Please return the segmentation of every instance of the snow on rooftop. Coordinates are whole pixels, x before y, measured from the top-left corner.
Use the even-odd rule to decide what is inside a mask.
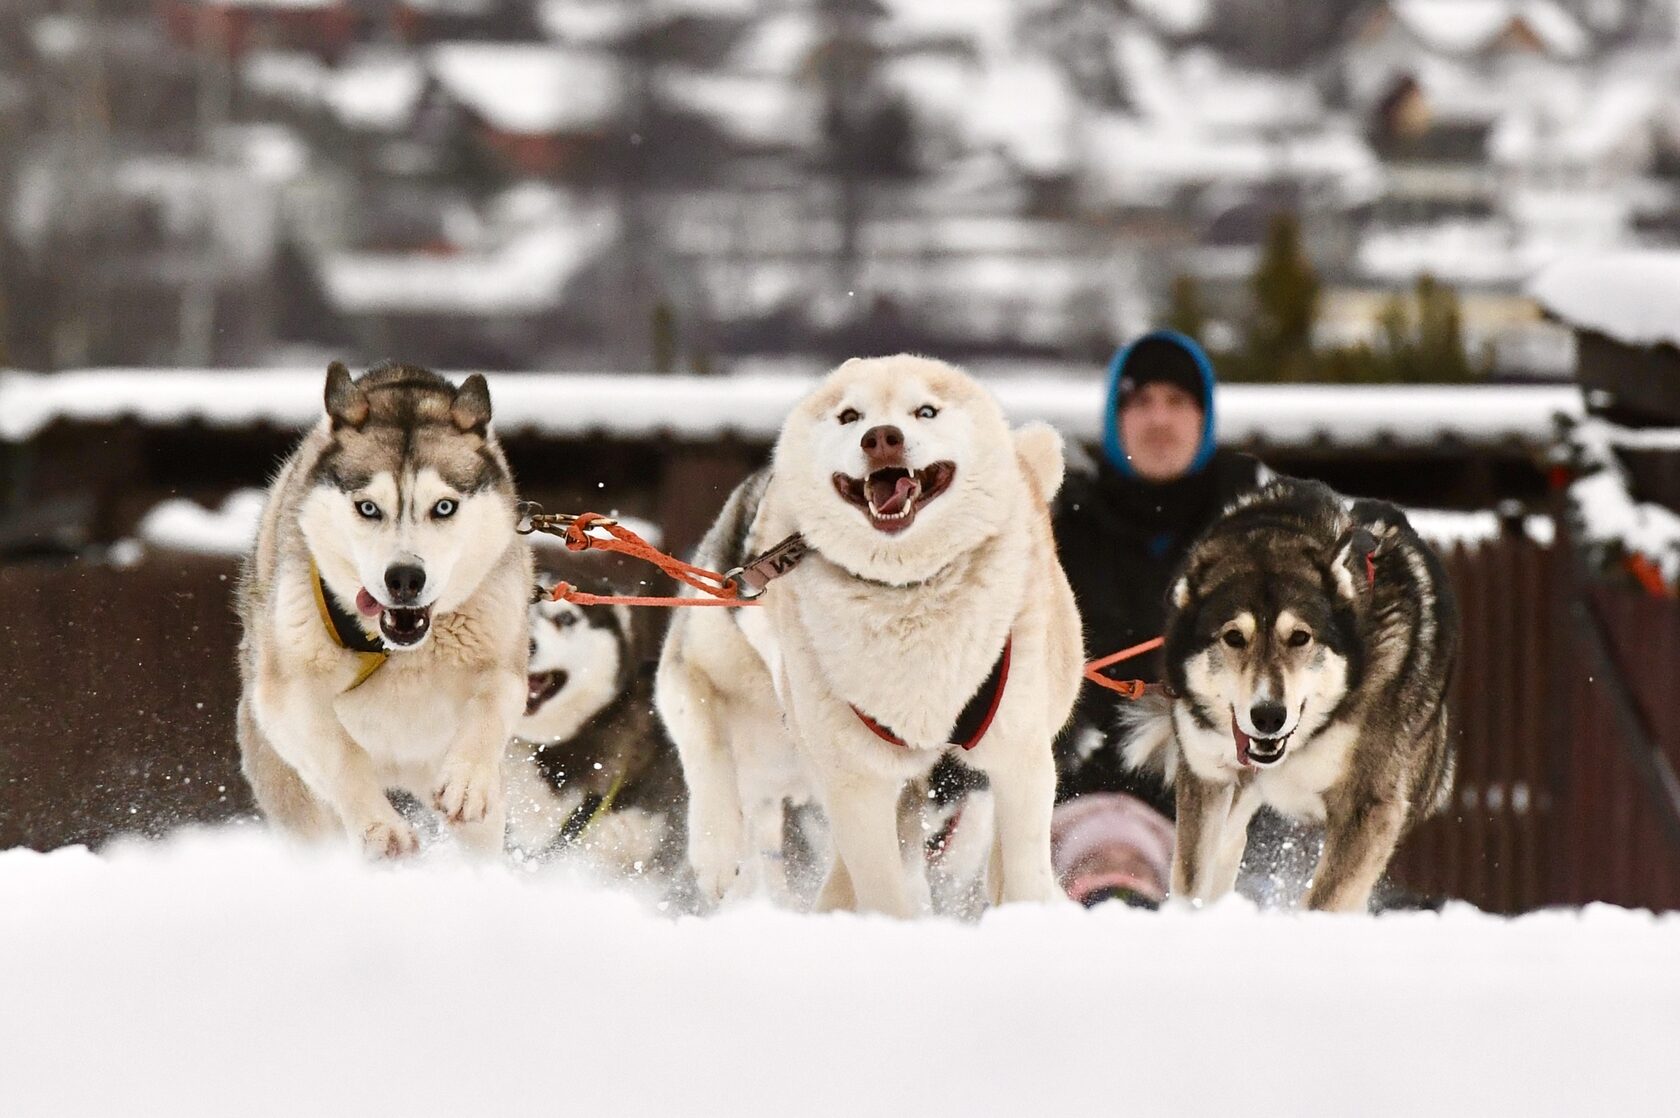
[[[753,23],[739,39],[728,55],[728,69],[745,74],[793,79],[808,74],[826,35],[821,13],[813,10],[789,9],[774,13]]]
[[[355,55],[331,75],[323,88],[323,100],[347,126],[387,132],[399,130],[411,119],[424,91],[426,79],[425,69],[414,56],[395,52],[367,51]]]
[[[890,49],[907,49],[939,43],[966,43],[981,55],[1006,55],[1012,52],[1016,39],[1017,6],[1015,0],[879,0],[887,15],[875,27],[876,40]]]
[[[1368,199],[1380,186],[1380,165],[1368,145],[1349,128],[1327,127],[1302,134],[1275,136],[1256,130],[1216,132],[1186,127],[1181,122],[1109,113],[1086,122],[1087,186],[1093,199],[1115,203],[1170,204],[1182,188],[1213,184],[1259,183],[1294,180],[1333,188],[1345,202]]]
[[[1578,329],[1594,331],[1631,346],[1680,345],[1680,251],[1647,250],[1580,256],[1560,260],[1540,273],[1528,284],[1527,293],[1552,315]]]
[[[977,146],[995,146],[1031,174],[1050,175],[1071,171],[1077,157],[1075,129],[1079,105],[1063,71],[1048,60],[1020,57],[986,66],[981,83],[971,106],[967,130]]]
[[[1528,30],[1551,52],[1564,58],[1583,54],[1591,43],[1586,33],[1570,15],[1551,0],[1390,0],[1390,8],[1403,26],[1428,48],[1451,54],[1474,54],[1490,48],[1501,36],[1519,26]]]
[[[1224,385],[1218,389],[1219,432],[1226,442],[1278,447],[1391,445],[1430,448],[1445,444],[1550,446],[1557,417],[1582,414],[1581,394],[1572,386],[1414,386]],[[625,438],[676,437],[708,440],[724,435],[766,441],[773,439],[789,411],[815,383],[815,377],[768,374],[699,377],[681,375],[499,373],[490,375],[497,426],[505,432],[531,432],[557,437],[585,437],[603,433]],[[264,424],[301,429],[318,419],[324,371],[90,370],[49,375],[0,373],[0,439],[15,442],[29,439],[56,420],[99,422],[131,417],[157,427],[196,421],[228,428]],[[1105,392],[1101,376],[1080,380],[1022,374],[988,377],[985,381],[1015,422],[1041,418],[1081,441],[1100,438]]]
[[[641,14],[635,5],[626,4],[621,0],[543,0],[537,11],[539,23],[548,34],[563,43],[571,46],[605,47],[619,42],[641,27]]]
[[[820,107],[815,90],[772,75],[755,75],[665,65],[655,74],[655,88],[668,103],[704,117],[735,142],[751,148],[804,148],[817,142],[820,123]]]
[[[339,310],[354,314],[528,315],[555,311],[572,280],[601,257],[618,235],[617,217],[610,211],[601,210],[588,217],[563,217],[512,232],[503,242],[485,250],[454,254],[341,252],[325,253],[321,259],[322,277],[331,301]]]
[[[535,873],[466,865],[438,851],[402,868],[370,866],[341,853],[305,855],[251,828],[190,835],[165,844],[0,853],[0,978],[6,1109],[13,1114],[429,1114],[846,1115],[1345,1114],[1408,1112],[1426,1098],[1462,1115],[1661,1114],[1673,1109],[1665,1071],[1680,1045],[1680,918],[1602,906],[1503,919],[1462,907],[1368,918],[1260,912],[1236,899],[1199,911],[1014,905],[969,923],[790,913],[746,904],[707,918],[668,918],[637,897],[560,871]],[[1254,1054],[1254,1038],[1277,1038],[1274,1053]]]
[[[1132,0],[1131,7],[1165,33],[1177,36],[1187,36],[1205,29],[1212,13],[1212,0]]]
[[[589,49],[516,43],[460,42],[435,46],[429,55],[432,72],[449,93],[497,130],[520,135],[551,135],[574,131],[594,131],[610,125],[620,113],[624,94],[620,64],[609,54]]]

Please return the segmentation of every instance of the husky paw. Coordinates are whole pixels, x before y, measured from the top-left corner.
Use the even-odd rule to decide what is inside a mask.
[[[449,823],[479,823],[500,807],[503,794],[501,766],[495,763],[458,763],[445,766],[438,786],[434,792],[434,805]]]
[[[741,869],[745,854],[744,831],[737,819],[734,824],[712,829],[692,829],[689,845],[689,855],[701,895],[712,901],[719,901],[733,888]]]
[[[362,832],[363,849],[368,856],[375,859],[392,859],[409,856],[417,852],[419,844],[417,836],[412,827],[400,820],[380,820],[367,825]]]
[[[651,862],[658,849],[659,840],[663,833],[663,821],[654,814],[632,809],[606,813],[590,827],[585,840],[587,846],[600,860],[628,869],[638,862]]]

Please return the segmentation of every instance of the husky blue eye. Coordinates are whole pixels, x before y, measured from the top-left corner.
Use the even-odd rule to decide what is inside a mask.
[[[939,409],[932,405],[923,405],[913,413],[916,418],[923,419],[931,419],[936,417],[939,413]]]
[[[435,518],[442,519],[448,518],[456,512],[458,507],[455,501],[450,499],[441,499],[434,505],[432,513]]]
[[[860,413],[855,409],[847,408],[838,415],[838,422],[842,425],[848,425],[857,422],[861,417]]]
[[[356,503],[356,510],[363,518],[371,520],[379,520],[382,515],[378,505],[370,500],[364,500]]]
[[[555,620],[555,624],[561,629],[573,627],[579,620],[578,615],[569,613],[559,615]]]

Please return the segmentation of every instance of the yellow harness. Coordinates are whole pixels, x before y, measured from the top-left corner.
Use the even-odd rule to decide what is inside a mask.
[[[358,673],[345,693],[355,690],[367,681],[389,658],[390,654],[377,639],[369,635],[356,620],[340,608],[329,593],[315,563],[311,559],[310,574],[316,602],[323,625],[337,646],[355,654],[359,664]]]

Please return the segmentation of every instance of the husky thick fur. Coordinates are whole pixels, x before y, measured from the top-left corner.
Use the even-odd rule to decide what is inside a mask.
[[[279,828],[308,838],[340,833],[375,855],[400,855],[417,849],[416,833],[393,806],[387,790],[402,790],[437,809],[471,848],[489,852],[501,849],[505,817],[502,756],[526,700],[527,604],[532,584],[531,553],[514,531],[516,499],[510,471],[491,429],[490,396],[483,377],[473,376],[458,388],[430,372],[405,366],[381,367],[356,380],[337,363],[327,373],[325,415],[281,468],[271,488],[254,550],[244,565],[238,601],[243,630],[238,731],[245,774],[265,815]]]
[[[1011,432],[995,400],[960,370],[933,360],[901,356],[848,361],[797,406],[783,427],[769,472],[750,481],[732,498],[709,545],[737,539],[736,554],[757,553],[798,531],[814,551],[795,569],[767,588],[762,609],[681,619],[667,642],[661,664],[659,706],[678,746],[690,788],[690,852],[703,886],[721,892],[746,856],[747,835],[760,835],[740,794],[742,761],[771,755],[787,733],[827,819],[835,854],[819,905],[909,915],[925,895],[901,825],[901,794],[949,751],[965,708],[991,688],[998,699],[993,720],[961,761],[987,778],[995,814],[990,886],[994,899],[1046,901],[1061,897],[1050,863],[1049,835],[1056,779],[1050,743],[1069,715],[1079,683],[1082,653],[1078,613],[1055,554],[1047,508],[1063,477],[1061,438],[1041,424]]]
[[[1372,501],[1347,502],[1319,483],[1282,480],[1233,505],[1191,550],[1170,594],[1164,647],[1171,698],[1151,698],[1136,710],[1126,759],[1134,765],[1161,763],[1176,782],[1177,834],[1172,890],[1181,899],[1212,900],[1232,888],[1245,849],[1248,824],[1259,806],[1325,825],[1324,849],[1306,901],[1314,909],[1363,912],[1402,835],[1450,796],[1454,761],[1447,730],[1447,697],[1457,649],[1457,616],[1451,588],[1438,559],[1394,506]]]
[[[684,792],[680,765],[653,708],[653,668],[637,657],[632,612],[623,606],[581,605],[544,600],[530,606],[531,637],[527,703],[508,751],[511,845],[535,857],[579,846],[601,867],[622,873],[666,877],[682,862]]]
[[[655,697],[659,713],[678,750],[688,790],[688,853],[700,894],[709,900],[763,893],[786,905],[795,901],[807,865],[790,863],[785,839],[789,818],[808,821],[815,799],[812,782],[785,726],[768,666],[776,654],[760,609],[675,609],[659,660]],[[756,473],[736,489],[694,555],[695,563],[718,572],[733,569],[768,544],[753,530],[771,474],[766,470]],[[810,833],[805,846],[825,851],[826,838]]]

